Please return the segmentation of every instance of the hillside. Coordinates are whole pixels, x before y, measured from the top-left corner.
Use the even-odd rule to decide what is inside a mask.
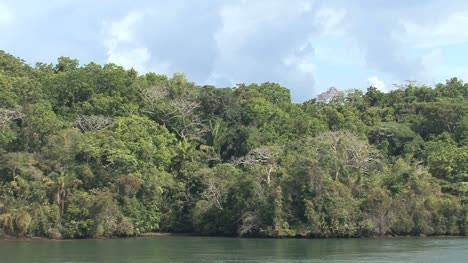
[[[81,66],[77,60],[61,57],[56,65],[37,63],[34,67],[0,50],[0,230],[0,234],[57,238],[73,238],[131,236],[154,231],[194,233],[212,235],[281,237],[290,236],[317,237],[353,237],[391,235],[467,235],[468,228],[468,85],[455,78],[432,87],[410,83],[385,94],[375,88],[341,91],[333,88],[302,104],[292,103],[289,90],[275,83],[240,84],[232,88],[198,86],[179,74],[169,77],[152,73],[142,75],[113,64],[99,65],[93,63]]]

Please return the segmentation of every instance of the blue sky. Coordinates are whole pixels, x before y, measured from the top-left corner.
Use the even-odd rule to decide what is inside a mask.
[[[90,1],[51,0],[45,1],[0,0],[0,48],[24,59],[32,64],[38,61],[54,63],[60,55],[79,59],[83,65],[93,61],[101,64],[112,62],[128,68],[132,67],[143,73],[150,71],[171,76],[174,72],[182,72],[198,84],[211,84],[222,87],[243,83],[273,81],[291,89],[293,100],[299,102],[312,98],[332,86],[342,89],[358,88],[363,90],[372,84],[383,90],[393,89],[393,83],[402,83],[406,80],[414,80],[424,84],[433,85],[455,76],[468,80],[468,0],[441,1],[437,0],[386,1],[380,0],[330,0],[326,1],[314,0],[194,0],[126,1],[112,0]]]

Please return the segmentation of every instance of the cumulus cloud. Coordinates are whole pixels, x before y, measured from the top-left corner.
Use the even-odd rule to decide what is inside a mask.
[[[406,45],[418,48],[432,48],[449,45],[468,43],[468,32],[466,29],[468,26],[468,12],[462,12],[456,11],[444,17],[445,19],[436,24],[423,24],[407,20],[400,21],[404,29],[404,35],[402,36]]]
[[[369,85],[374,87],[380,90],[381,91],[386,91],[385,84],[384,82],[380,80],[377,76],[375,76],[368,78],[367,81]]]
[[[367,66],[371,69],[381,72],[390,73],[396,77],[405,79],[418,78],[421,74],[423,70],[423,65],[420,57],[416,57],[409,55],[405,55],[400,39],[394,34],[402,29],[392,21],[390,17],[385,16],[378,13],[369,17],[364,17],[358,12],[354,12],[350,25],[351,30],[349,33],[349,37],[354,39],[361,50],[364,56]]]
[[[131,12],[122,19],[117,21],[104,23],[106,38],[105,36],[104,44],[107,50],[107,62],[111,62],[122,66],[126,68],[133,68],[141,72],[149,71],[147,67],[151,57],[151,54],[148,48],[141,46],[141,45],[135,32],[137,27],[141,26],[144,14],[140,12]]]
[[[114,42],[124,42],[131,43],[135,41],[135,35],[133,31],[138,24],[140,24],[144,16],[143,12],[138,12],[132,11],[120,21],[112,22],[109,29],[109,35],[112,37],[110,45],[114,46],[114,45],[118,44]]]
[[[314,23],[313,8],[310,2],[296,1],[273,1],[260,0],[258,1],[238,1],[232,4],[222,6],[220,13],[222,20],[222,26],[215,34],[216,49],[217,53],[214,69],[212,75],[221,76],[221,79],[237,82],[256,82],[273,81],[278,82],[296,91],[292,96],[296,98],[313,95],[314,79],[313,49],[309,39],[317,33],[317,28]]]
[[[346,38],[354,40],[361,51],[366,62],[367,68],[382,73],[386,73],[399,80],[414,79],[426,81],[428,74],[431,70],[425,62],[425,52],[416,49],[432,47],[444,47],[451,44],[460,43],[465,43],[468,39],[465,28],[468,24],[467,14],[468,2],[459,0],[451,1],[430,0],[426,1],[385,1],[363,0],[359,3],[348,1],[333,0],[333,3],[348,10],[345,19],[347,24],[346,31]]]

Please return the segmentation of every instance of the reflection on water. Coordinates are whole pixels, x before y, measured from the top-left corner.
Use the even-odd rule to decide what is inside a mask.
[[[0,262],[4,263],[55,262],[221,262],[442,262],[446,263],[455,262],[467,262],[468,252],[468,238],[415,238],[393,239],[258,239],[216,238],[192,237],[157,237],[149,238],[100,240],[52,241],[0,241]]]

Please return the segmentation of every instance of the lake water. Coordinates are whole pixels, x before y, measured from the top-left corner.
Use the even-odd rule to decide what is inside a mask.
[[[154,237],[148,238],[97,240],[52,241],[0,241],[0,263],[16,263],[95,262],[226,262],[364,262],[441,262],[445,263],[456,262],[468,262],[468,238],[413,238],[391,239],[248,239],[226,238],[184,237]]]

